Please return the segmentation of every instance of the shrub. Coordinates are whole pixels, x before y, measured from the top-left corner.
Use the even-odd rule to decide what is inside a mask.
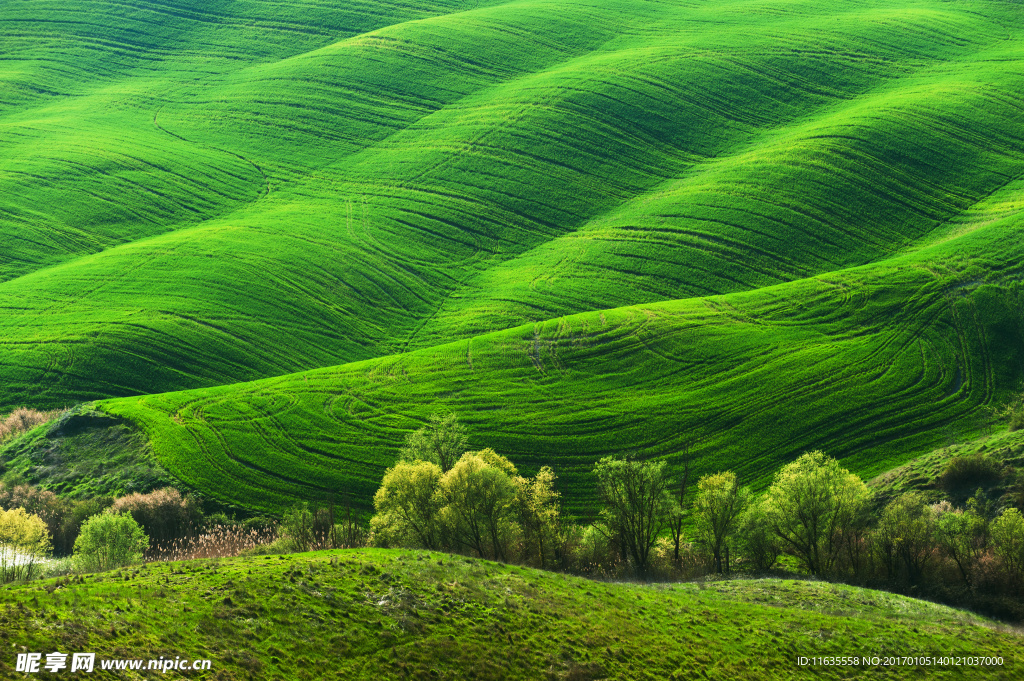
[[[55,552],[63,556],[70,556],[73,552],[76,541],[83,523],[90,518],[101,513],[111,506],[114,500],[109,497],[96,497],[91,499],[87,499],[73,502],[69,511],[64,514],[59,531],[54,537],[54,544]]]
[[[70,501],[62,499],[52,492],[26,484],[0,485],[0,509],[10,509],[23,508],[27,513],[39,516],[45,523],[50,536],[59,544],[59,538],[64,520],[73,505]]]
[[[0,511],[0,584],[19,579],[30,579],[37,570],[38,560],[50,550],[50,538],[44,521],[37,515],[28,513],[22,508]]]
[[[59,497],[53,492],[24,484],[10,486],[0,485],[0,509],[23,508],[29,513],[37,515],[45,522],[52,541],[52,547],[55,555],[70,556],[81,525],[88,517],[101,512],[111,505],[112,499],[104,497],[75,501]]]
[[[154,544],[159,544],[195,534],[202,524],[202,514],[198,504],[191,498],[183,498],[178,490],[171,488],[164,488],[147,494],[133,493],[116,499],[111,507],[113,513],[129,512]]]
[[[1007,423],[1009,432],[1017,431],[1024,428],[1024,392],[1014,397],[1002,407],[998,409],[992,409],[995,417],[1004,419]]]
[[[999,482],[1002,473],[1000,464],[992,458],[984,455],[979,452],[953,457],[947,464],[941,478],[942,487],[950,494],[956,494],[961,493],[965,490],[972,491],[979,487],[986,488]]]
[[[285,512],[281,525],[285,535],[285,540],[290,543],[290,550],[300,552],[341,547],[345,528],[336,524],[333,505],[323,505],[315,504],[311,507],[308,502],[301,502]]]
[[[13,438],[55,418],[67,410],[42,411],[20,407],[15,409],[5,417],[0,418],[0,444]]]
[[[610,540],[612,534],[609,528],[600,521],[587,526],[573,528],[577,531],[570,533],[572,559],[570,563],[570,569],[577,574],[610,576],[617,575],[620,570],[622,563],[617,549]]]
[[[128,512],[118,513],[106,512],[89,518],[83,525],[74,546],[74,553],[78,567],[84,571],[100,571],[140,562],[149,544],[149,540],[142,528]]]

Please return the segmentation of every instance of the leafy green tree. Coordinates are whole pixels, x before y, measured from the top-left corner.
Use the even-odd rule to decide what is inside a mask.
[[[441,479],[439,489],[445,505],[441,513],[451,537],[461,546],[474,551],[480,556],[507,560],[510,541],[520,528],[515,521],[517,489],[510,474],[515,472],[514,466],[506,459],[490,450],[477,453],[466,452],[452,468]]]
[[[618,533],[639,577],[646,578],[649,571],[651,550],[661,534],[669,525],[673,511],[673,501],[669,492],[670,481],[664,461],[642,461],[631,458],[604,457],[595,466],[594,471],[598,479],[598,492],[606,507],[602,511],[608,526]]]
[[[673,545],[673,560],[677,567],[681,566],[682,559],[680,550],[683,537],[683,528],[688,510],[687,494],[693,456],[690,448],[686,446],[675,458],[681,463],[682,477],[671,493],[672,501],[671,512],[669,520],[669,527]]]
[[[340,544],[334,518],[334,509],[333,504],[316,503],[311,506],[308,502],[300,502],[291,507],[283,514],[282,523],[284,533],[289,541],[291,549],[300,552],[333,548],[338,548]]]
[[[779,539],[785,551],[797,557],[806,569],[813,575],[826,575],[831,571],[841,553],[844,529],[857,520],[869,497],[867,487],[861,479],[840,466],[838,462],[819,451],[806,453],[777,473],[764,501],[765,521]]]
[[[1001,559],[1008,573],[1018,579],[1024,577],[1024,518],[1017,508],[1008,508],[991,524],[991,536],[994,549],[996,553]]]
[[[127,511],[121,514],[106,512],[90,517],[82,526],[74,547],[74,555],[80,569],[84,571],[100,571],[140,562],[149,544],[149,540],[142,528]]]
[[[445,474],[452,468],[466,450],[467,440],[465,429],[459,422],[457,415],[452,412],[438,412],[431,415],[427,425],[408,435],[405,444],[400,453],[400,459],[406,461],[422,460],[436,463]]]
[[[559,494],[554,487],[556,477],[553,470],[548,466],[543,466],[534,478],[529,478],[518,476],[514,478],[520,519],[528,554],[536,555],[537,563],[542,568],[557,558],[556,553],[562,545]]]
[[[413,461],[401,461],[386,471],[381,485],[374,497],[375,514],[371,520],[371,530],[377,543],[385,545],[416,546],[429,549],[441,548],[444,540],[441,522],[441,510],[444,504],[440,489],[442,470],[438,464],[430,461],[417,460]]]
[[[774,566],[782,552],[782,548],[778,537],[768,523],[764,499],[753,500],[739,517],[737,530],[743,554],[756,571],[763,572],[769,570]]]
[[[45,556],[51,547],[50,538],[45,521],[37,515],[28,513],[22,508],[0,511],[0,584],[19,579],[31,579],[39,558]]]
[[[889,579],[896,582],[902,573],[911,584],[917,584],[922,581],[926,567],[937,552],[936,515],[920,493],[913,492],[900,495],[886,506],[872,535],[871,546],[876,558],[885,568]]]
[[[977,499],[973,498],[968,503],[968,508],[964,510],[952,510],[939,515],[936,526],[936,535],[941,549],[957,566],[963,580],[969,586],[973,585],[974,569],[984,552],[988,542],[988,524],[985,517],[977,511]]]
[[[694,505],[694,516],[697,535],[710,552],[717,572],[723,573],[722,548],[735,529],[737,518],[749,501],[749,490],[739,486],[735,472],[727,471],[702,477],[698,482]]]

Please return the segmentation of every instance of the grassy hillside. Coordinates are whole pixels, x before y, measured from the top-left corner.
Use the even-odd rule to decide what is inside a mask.
[[[222,384],[354,361],[589,310],[757,288],[878,260],[925,237],[1022,171],[1018,15],[1006,4],[888,3],[768,5],[601,0],[589,3],[538,2],[398,4],[376,13],[357,3],[343,12],[300,3],[284,19],[262,3],[140,5],[105,40],[96,35],[113,9],[102,3],[11,6],[0,15],[27,65],[7,76],[22,94],[4,108],[5,225],[13,244],[0,288],[3,402],[40,404]],[[26,82],[47,83],[49,95],[28,92]],[[52,36],[53,20],[76,26]],[[16,9],[48,19],[36,24]]]
[[[1024,377],[1020,218],[1024,197],[1024,21],[1017,5],[1000,2],[644,2],[636,0],[361,3],[141,2],[12,2],[0,9],[0,83],[0,236],[9,245],[0,256],[0,405],[54,406],[110,397],[98,407],[142,427],[161,466],[211,496],[266,509],[339,489],[355,490],[365,504],[404,435],[440,405],[462,413],[476,446],[494,446],[526,469],[554,464],[573,510],[591,504],[588,469],[599,456],[628,449],[670,458],[690,444],[703,472],[733,467],[755,486],[803,449],[824,448],[862,475],[875,475],[935,446],[949,421],[967,422]]]
[[[1024,498],[1024,478],[1021,474],[1024,464],[1024,431],[1019,430],[982,437],[972,441],[948,445],[915,458],[901,466],[875,477],[868,483],[884,498],[890,498],[904,491],[923,492],[930,501],[938,502],[945,498],[960,506],[980,488],[986,497],[1004,507],[1011,505]],[[966,459],[976,463],[964,473],[946,478],[951,462],[956,459]]]
[[[882,670],[862,667],[797,667],[796,656],[1002,656],[1002,667],[886,667],[885,678],[932,678],[1017,679],[1024,647],[1018,633],[997,629],[981,618],[932,603],[852,587],[800,581],[758,580],[651,586],[605,583],[437,553],[362,550],[146,565],[141,568],[88,576],[82,581],[49,580],[5,589],[0,642],[30,651],[95,650],[98,659],[181,657],[211,659],[211,671],[197,678],[240,679],[405,678],[474,679],[690,679],[741,674],[743,678],[846,678]],[[0,673],[12,674],[12,657],[0,658]]]
[[[599,456],[629,449],[670,458],[687,444],[693,446],[700,472],[737,468],[749,483],[762,484],[780,464],[806,449],[824,448],[862,475],[877,474],[938,443],[943,425],[959,418],[967,428],[998,385],[1008,385],[1021,371],[1021,288],[1015,283],[985,283],[986,269],[950,258],[944,265],[907,255],[891,265],[865,268],[747,293],[582,314],[411,353],[245,384],[103,402],[100,409],[137,421],[149,434],[161,462],[174,474],[231,501],[266,507],[339,489],[356,489],[367,500],[400,446],[403,432],[418,426],[439,403],[460,412],[468,424],[473,447],[494,446],[528,469],[551,463],[561,476],[569,505],[586,506],[592,492],[589,469]]]

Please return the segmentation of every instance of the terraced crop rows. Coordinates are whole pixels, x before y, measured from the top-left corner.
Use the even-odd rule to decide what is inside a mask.
[[[369,4],[140,2],[126,4],[13,2],[1,9],[0,123],[0,404],[63,405],[69,401],[149,394],[105,404],[143,423],[160,457],[186,480],[242,503],[271,507],[326,488],[354,487],[365,500],[403,435],[439,403],[463,412],[481,446],[494,445],[528,468],[553,462],[580,510],[590,503],[584,473],[597,456],[629,447],[666,457],[693,442],[704,470],[733,466],[756,482],[806,447],[825,447],[865,473],[879,470],[934,442],[934,428],[998,398],[1024,374],[1015,344],[1021,339],[1017,264],[1024,154],[1022,18],[1016,5],[995,2],[695,3],[624,0]]]

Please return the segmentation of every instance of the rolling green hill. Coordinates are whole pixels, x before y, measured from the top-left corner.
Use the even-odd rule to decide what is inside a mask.
[[[649,586],[601,582],[438,553],[372,550],[324,552],[260,558],[160,563],[72,580],[47,580],[4,589],[8,606],[0,614],[0,642],[29,651],[95,651],[97,678],[124,678],[123,674],[99,671],[103,659],[210,659],[210,673],[201,677],[229,680],[429,678],[448,679],[702,679],[737,675],[749,679],[858,677],[1017,679],[1022,650],[1021,635],[973,615],[923,601],[859,588],[815,582],[767,579]],[[830,656],[997,657],[1002,665],[891,664],[799,667],[797,657]],[[0,673],[12,673],[13,655],[0,657]]]
[[[182,480],[224,500],[272,510],[295,499],[350,488],[365,502],[405,434],[439,406],[456,409],[469,425],[474,446],[495,446],[527,470],[554,464],[575,511],[590,506],[589,468],[600,455],[628,450],[670,458],[691,445],[701,471],[734,467],[756,486],[803,449],[823,448],[863,475],[877,474],[935,447],[949,421],[967,423],[1024,378],[1021,270],[1024,185],[1024,19],[1017,2],[697,2],[636,0],[349,3],[10,2],[0,14],[0,406],[57,406],[87,400],[142,427],[160,464]]]

